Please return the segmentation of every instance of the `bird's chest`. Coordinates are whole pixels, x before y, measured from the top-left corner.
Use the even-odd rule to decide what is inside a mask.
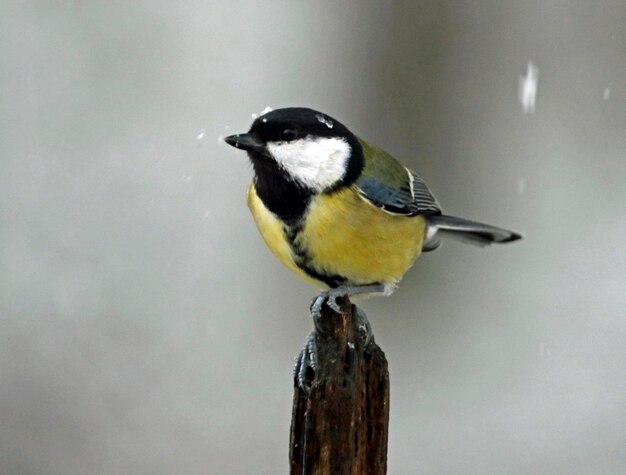
[[[248,190],[247,199],[249,207],[258,229],[266,244],[275,256],[286,266],[301,277],[317,287],[324,288],[325,284],[316,279],[312,278],[304,269],[302,259],[294,249],[294,242],[300,231],[297,226],[288,226],[270,211],[258,195],[254,184],[251,184]]]
[[[409,218],[390,215],[364,202],[354,189],[348,188],[329,195],[319,195],[312,199],[302,219],[293,224],[285,224],[266,208],[251,185],[248,196],[248,203],[260,232],[268,246],[280,261],[302,277],[319,287],[346,282],[353,284],[364,284],[378,282],[385,283],[398,282],[420,253],[424,230],[424,219],[419,216]]]
[[[304,249],[310,263],[318,272],[341,276],[348,282],[355,284],[398,282],[420,253],[424,232],[424,219],[419,216],[413,217],[393,216],[365,202],[354,189],[348,188],[329,195],[321,195],[312,200],[301,230],[294,240],[296,247]]]

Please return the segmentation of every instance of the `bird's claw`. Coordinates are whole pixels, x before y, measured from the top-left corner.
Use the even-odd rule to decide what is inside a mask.
[[[334,292],[335,288],[324,292],[313,299],[310,309],[315,329],[318,331],[323,332],[320,322],[322,314],[322,308],[325,302],[329,308],[338,314],[342,313],[341,306],[336,302],[339,297],[345,296],[345,293],[338,292]]]
[[[294,375],[297,386],[307,394],[309,393],[317,368],[317,354],[316,333],[323,334],[326,332],[321,324],[322,310],[324,303],[332,310],[338,314],[342,314],[342,309],[337,299],[346,295],[346,293],[332,289],[315,297],[311,305],[310,310],[314,325],[314,330],[307,337],[304,348],[297,357],[294,371]]]
[[[340,306],[337,302],[337,298],[344,295],[340,295],[335,293],[331,293],[329,292],[327,303],[328,306],[337,313],[342,313],[342,310]]]
[[[309,394],[313,380],[314,380],[317,367],[317,347],[315,339],[315,331],[313,331],[307,337],[304,348],[296,358],[296,362],[294,370],[294,375],[297,385],[305,394]]]
[[[356,307],[356,315],[358,319],[357,328],[362,337],[363,341],[363,348],[367,350],[369,343],[373,341],[373,334],[371,329],[371,325],[364,311],[358,307]]]
[[[314,299],[311,306],[311,313],[313,320],[315,329],[308,335],[304,347],[296,359],[294,374],[295,383],[305,394],[309,395],[318,367],[318,356],[316,338],[317,332],[324,333],[320,320],[322,307],[325,301],[330,308],[341,314],[341,309],[336,301],[337,298],[344,295],[336,292],[334,295],[329,292],[325,292]],[[357,329],[359,336],[359,342],[356,346],[366,351],[370,343],[374,341],[370,323],[364,311],[355,305],[355,314]]]

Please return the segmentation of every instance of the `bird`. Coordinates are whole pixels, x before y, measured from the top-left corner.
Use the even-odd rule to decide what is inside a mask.
[[[267,111],[255,118],[248,132],[224,137],[225,142],[247,153],[254,172],[247,194],[247,203],[259,231],[270,250],[287,267],[321,291],[310,307],[316,330],[322,331],[319,321],[324,302],[338,314],[342,311],[336,299],[362,295],[390,295],[420,255],[440,247],[442,238],[450,238],[482,246],[514,242],[522,238],[521,234],[502,228],[446,214],[420,175],[403,165],[388,153],[358,137],[343,124],[327,114],[306,107],[290,107]],[[303,351],[297,359],[295,372],[299,386],[307,391],[310,386],[309,368],[315,370],[318,355],[313,331],[308,338]],[[364,312],[357,307],[356,315],[367,346],[371,336],[371,327]]]
[[[225,143],[247,152],[255,175],[247,191],[247,203],[261,235],[269,248],[283,264],[323,292],[315,299],[318,308],[326,298],[330,307],[338,311],[337,298],[362,294],[377,294],[390,295],[421,253],[435,250],[441,245],[441,238],[448,237],[479,245],[514,242],[522,237],[519,233],[498,227],[444,214],[440,205],[420,175],[403,165],[388,153],[358,137],[339,121],[322,112],[302,107],[289,107],[268,111],[254,120],[248,132],[225,137]]]

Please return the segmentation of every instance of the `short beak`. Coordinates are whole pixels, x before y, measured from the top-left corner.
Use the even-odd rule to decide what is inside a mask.
[[[229,136],[224,139],[225,142],[230,145],[237,148],[248,151],[253,151],[265,155],[266,151],[265,144],[259,142],[253,135],[246,133],[241,134],[237,134]]]

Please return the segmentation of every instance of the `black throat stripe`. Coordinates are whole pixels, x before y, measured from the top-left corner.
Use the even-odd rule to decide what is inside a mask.
[[[254,182],[257,194],[267,209],[285,223],[294,223],[302,218],[311,199],[312,193],[292,180],[285,171],[279,168],[274,161],[253,152],[249,153],[255,172]]]
[[[293,253],[294,261],[298,267],[311,277],[319,281],[324,283],[331,288],[336,288],[346,283],[347,279],[341,276],[334,274],[329,274],[317,271],[312,265],[312,260],[306,248],[302,243],[301,234],[303,231],[303,225],[305,221],[305,215],[303,218],[290,225],[284,224],[283,229],[286,238]]]

